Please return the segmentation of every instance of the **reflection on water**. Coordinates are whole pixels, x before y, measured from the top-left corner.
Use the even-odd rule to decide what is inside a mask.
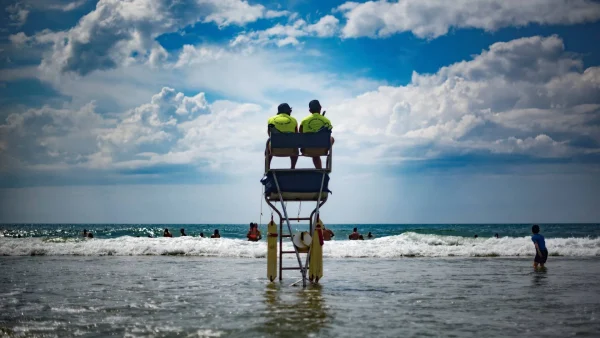
[[[321,286],[317,285],[311,285],[305,289],[284,287],[275,283],[271,283],[267,285],[264,295],[265,311],[264,315],[265,321],[262,327],[258,329],[260,332],[278,336],[301,337],[322,333],[322,330],[327,329],[332,319],[327,310],[322,294]]]
[[[547,269],[548,268],[544,267],[543,268],[539,268],[533,271],[532,276],[532,282],[533,286],[539,287],[540,286],[546,285],[547,281]]]

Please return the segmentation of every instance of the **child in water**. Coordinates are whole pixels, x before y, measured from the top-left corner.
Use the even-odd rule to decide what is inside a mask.
[[[543,236],[539,233],[540,229],[538,225],[532,225],[532,231],[533,235],[531,238],[534,243],[536,250],[536,255],[534,259],[534,269],[538,269],[538,263],[542,269],[543,269],[547,259],[548,255],[548,251],[545,245],[545,240]]]

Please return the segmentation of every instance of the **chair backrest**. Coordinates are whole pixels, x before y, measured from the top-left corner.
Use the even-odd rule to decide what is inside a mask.
[[[326,129],[315,133],[287,133],[271,132],[271,149],[282,148],[303,148],[308,149],[312,148],[331,149],[331,131]]]

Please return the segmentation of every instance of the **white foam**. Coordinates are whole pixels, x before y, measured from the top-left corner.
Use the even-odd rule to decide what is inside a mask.
[[[118,255],[124,256],[153,255],[180,255],[226,257],[261,258],[266,257],[266,241],[252,242],[239,239],[215,239],[192,237],[162,238],[147,238],[126,236],[112,239],[62,240],[50,240],[38,238],[0,238],[0,255],[46,255],[55,256],[66,255],[89,256]],[[350,241],[346,240],[326,242],[323,249],[324,257],[341,258],[349,257],[358,258],[393,258],[407,256],[439,257],[456,256],[474,257],[481,256],[533,256],[535,252],[530,237],[476,238],[420,234],[408,232],[400,235],[361,241]],[[571,256],[600,256],[600,238],[552,238],[545,241],[550,255]],[[293,250],[289,242],[284,244],[284,250]],[[289,254],[286,258],[294,256]]]

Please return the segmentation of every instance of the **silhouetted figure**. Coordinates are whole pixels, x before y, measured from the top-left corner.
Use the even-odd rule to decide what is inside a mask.
[[[218,229],[215,229],[213,235],[211,235],[211,238],[221,238],[220,234]]]
[[[180,230],[181,236],[187,236],[185,233],[185,232],[184,228],[181,228]]]
[[[476,234],[475,233],[474,238],[478,238],[478,235]]]
[[[499,238],[499,234],[497,232],[495,235],[495,238]]]
[[[93,238],[94,237],[92,233],[90,231],[87,236],[89,238]]]
[[[169,232],[168,228],[165,228],[164,232],[163,237],[173,237],[171,233]]]
[[[204,238],[205,236],[203,232],[201,232],[200,235],[200,237]]]
[[[371,232],[368,232],[367,238],[373,238],[374,237]]]

